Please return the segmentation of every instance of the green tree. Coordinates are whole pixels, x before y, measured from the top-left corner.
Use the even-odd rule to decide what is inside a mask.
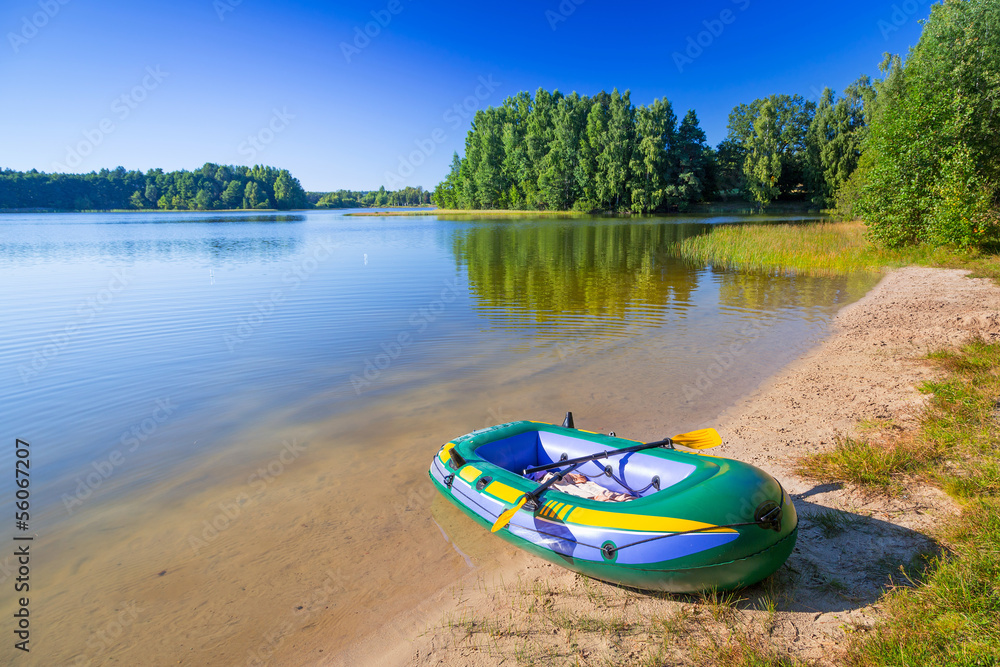
[[[305,208],[307,205],[306,194],[299,181],[295,178],[286,170],[281,170],[276,179],[274,185],[275,203],[277,208],[283,210]]]
[[[225,189],[220,196],[220,200],[225,208],[233,209],[241,207],[244,194],[245,187],[240,180],[232,180],[227,185]]]
[[[867,107],[874,103],[874,90],[868,77],[863,76],[846,90],[844,96],[837,101],[831,89],[825,89],[807,134],[807,182],[814,202],[822,206],[830,206],[837,194],[858,167],[863,139],[865,135]]]
[[[670,202],[684,210],[692,203],[701,201],[704,193],[708,155],[707,138],[700,126],[696,112],[691,109],[682,121],[678,130],[673,151],[673,159],[675,176],[667,190]]]
[[[636,144],[631,156],[630,172],[632,177],[630,183],[631,191],[630,195],[632,210],[639,213],[646,213],[659,209],[665,201],[668,178],[671,169],[669,149],[676,143],[676,118],[669,100],[665,99],[655,99],[651,105],[638,108],[636,112]]]
[[[580,137],[582,132],[585,107],[580,102],[579,96],[575,94],[560,99],[553,115],[552,137],[547,154],[542,158],[538,183],[539,197],[547,208],[558,210],[566,210],[571,208],[579,198],[579,187],[575,175],[579,160]]]
[[[247,184],[244,191],[243,204],[242,208],[251,209],[255,209],[266,203],[266,197],[256,181],[251,180]]]
[[[885,77],[876,87],[878,95],[861,156],[861,196],[857,206],[874,240],[889,247],[922,242],[963,247],[977,247],[1000,241],[997,206],[1000,184],[1000,39],[1000,3],[987,0],[948,0],[934,6],[917,45],[912,48],[904,66],[900,58],[887,56],[881,67]]]
[[[146,205],[146,201],[142,194],[137,190],[136,190],[130,198],[130,203],[132,207],[139,209],[143,209]]]
[[[719,144],[715,152],[715,194],[724,200],[739,197],[744,191],[745,179],[743,175],[743,168],[746,157],[746,151],[745,146],[731,139],[726,139]]]
[[[155,206],[159,198],[159,190],[154,182],[148,182],[144,190],[144,196],[149,205]]]
[[[821,205],[827,205],[833,193],[826,181],[823,154],[836,135],[835,100],[833,91],[827,87],[823,92],[814,117],[807,133],[806,164],[806,181],[814,202]]]
[[[598,172],[596,180],[598,200],[607,202],[614,211],[627,210],[630,206],[627,185],[629,181],[631,156],[635,146],[635,110],[630,101],[630,91],[620,94],[616,88],[611,93],[607,125],[600,151],[597,155]]]
[[[602,200],[598,185],[600,168],[598,161],[598,156],[602,148],[602,144],[606,136],[609,117],[609,112],[606,99],[602,97],[592,101],[587,117],[584,133],[581,137],[578,164],[575,175],[584,204],[586,208],[607,210],[610,206],[610,202]]]
[[[781,177],[782,167],[781,155],[779,151],[780,135],[777,112],[771,100],[767,100],[761,107],[758,115],[754,122],[754,130],[747,142],[747,154],[745,160],[744,171],[746,179],[746,188],[752,199],[762,209],[781,193],[778,184]]]
[[[451,167],[448,175],[444,181],[438,184],[434,191],[433,198],[435,204],[439,207],[445,209],[457,209],[461,207],[459,202],[460,180],[461,160],[456,151],[453,155]]]
[[[730,114],[728,140],[743,147],[743,165],[746,165],[746,151],[755,137],[757,120],[765,103],[770,103],[774,110],[776,134],[776,152],[781,163],[780,179],[776,186],[780,195],[799,196],[804,193],[804,186],[807,180],[806,137],[816,109],[816,103],[806,100],[800,95],[773,95],[767,98],[758,99],[749,104],[737,105]],[[744,180],[749,179],[749,174],[744,174]]]

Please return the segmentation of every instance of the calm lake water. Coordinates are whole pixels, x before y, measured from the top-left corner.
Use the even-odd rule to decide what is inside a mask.
[[[682,262],[671,248],[676,241],[738,218],[458,221],[424,217],[344,217],[339,211],[282,214],[49,214],[0,216],[0,356],[4,470],[12,470],[14,438],[30,442],[33,569],[34,646],[26,664],[175,663],[251,664],[278,659],[294,645],[325,645],[328,656],[474,567],[488,567],[501,547],[463,533],[475,530],[454,508],[437,504],[425,471],[432,455],[447,439],[486,425],[518,419],[557,421],[573,409],[580,427],[647,441],[710,424],[719,413],[824,336],[835,311],[866,293],[875,277],[814,278],[750,274]],[[11,557],[0,557],[0,612],[13,608]],[[4,497],[13,503],[13,478],[9,472]]]

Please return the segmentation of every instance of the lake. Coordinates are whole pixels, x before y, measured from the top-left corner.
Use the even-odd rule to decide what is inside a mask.
[[[714,424],[716,416],[826,335],[832,315],[874,286],[877,276],[812,277],[748,273],[690,263],[676,256],[674,243],[720,223],[765,218],[691,217],[620,219],[461,221],[422,217],[345,217],[341,211],[280,213],[159,213],[13,214],[0,216],[0,350],[6,381],[1,390],[5,499],[14,503],[14,439],[30,444],[30,528],[32,559],[32,653],[17,657],[25,664],[217,664],[259,664],[299,643],[325,645],[329,656],[475,568],[494,567],[502,547],[447,503],[439,503],[425,473],[431,458],[446,440],[483,426],[522,419],[558,422],[572,409],[579,427],[647,441]],[[0,557],[0,614],[13,613],[14,557]]]

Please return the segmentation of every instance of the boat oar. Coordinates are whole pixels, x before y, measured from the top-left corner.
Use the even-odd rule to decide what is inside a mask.
[[[715,429],[710,428],[679,435],[656,442],[641,444],[624,448],[606,451],[577,458],[560,461],[545,465],[524,469],[525,475],[562,467],[580,462],[585,462],[607,458],[611,456],[625,454],[663,446],[669,446],[677,444],[693,449],[708,449],[722,444],[721,438]]]
[[[569,465],[573,467],[557,474],[531,492],[524,494],[513,507],[500,514],[491,528],[491,532],[497,532],[508,524],[513,517],[530,499],[536,502],[542,493],[555,483],[588,462],[617,455],[630,453],[667,445],[680,444],[691,449],[705,449],[714,447],[722,444],[721,436],[713,429],[709,428],[680,435],[663,440],[599,453],[527,469],[523,473],[528,474],[563,467]]]
[[[591,459],[586,459],[588,460],[580,461],[568,469],[555,474],[548,480],[540,485],[533,491],[523,494],[517,503],[511,508],[500,514],[490,530],[495,533],[507,525],[513,517],[530,499],[536,502],[542,493],[555,483],[559,481]],[[562,462],[563,466],[569,462]]]

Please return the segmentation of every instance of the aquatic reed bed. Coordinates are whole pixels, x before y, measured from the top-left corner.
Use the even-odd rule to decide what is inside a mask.
[[[897,267],[915,263],[925,264],[943,261],[950,256],[947,251],[921,247],[899,250],[876,249],[866,238],[866,229],[862,222],[806,222],[801,223],[749,224],[729,224],[719,225],[706,234],[685,239],[678,245],[678,254],[688,259],[721,267],[770,272],[787,272],[812,275],[842,275],[860,272],[878,272],[888,267]]]

